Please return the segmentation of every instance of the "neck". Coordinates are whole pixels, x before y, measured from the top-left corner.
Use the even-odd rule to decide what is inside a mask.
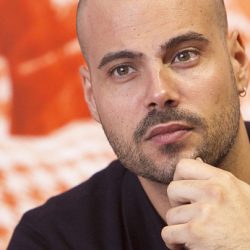
[[[163,184],[155,182],[154,182],[143,177],[139,176],[139,180],[143,188],[152,204],[162,219],[166,222],[166,213],[170,207],[170,206],[167,194],[167,186]]]
[[[247,132],[243,121],[241,119],[240,124],[239,131],[237,139],[232,149],[221,165],[220,167],[225,170],[229,171],[239,179],[249,184],[250,184],[250,172],[248,167],[250,163],[250,147]],[[151,181],[143,177],[139,177],[140,182],[152,204],[162,219],[166,222],[166,212],[169,210],[170,206],[167,194],[167,187],[166,185]]]

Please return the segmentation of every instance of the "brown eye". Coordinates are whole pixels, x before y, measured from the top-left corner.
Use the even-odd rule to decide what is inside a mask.
[[[133,67],[132,67],[128,65],[121,65],[119,66],[118,66],[111,70],[111,74],[115,76],[116,77],[123,77],[128,75],[136,71],[135,70]]]
[[[197,51],[193,51],[185,50],[187,51],[182,51],[177,54],[174,58],[173,63],[177,63],[186,62],[193,60],[195,60],[197,58],[198,54],[198,52]]]
[[[116,71],[116,72],[119,76],[128,74],[129,72],[129,67],[127,66],[121,66],[117,68]]]

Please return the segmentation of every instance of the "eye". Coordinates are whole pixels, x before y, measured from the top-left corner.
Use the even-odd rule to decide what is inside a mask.
[[[110,74],[111,75],[117,77],[124,77],[129,75],[133,73],[134,71],[135,73],[135,69],[132,67],[128,65],[120,65],[118,66],[114,67],[116,68],[111,69]]]
[[[199,54],[198,51],[194,50],[185,50],[177,53],[172,61],[172,63],[184,63],[195,60],[196,59],[197,59]]]

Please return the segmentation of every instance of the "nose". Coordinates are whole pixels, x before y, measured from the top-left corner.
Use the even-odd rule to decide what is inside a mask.
[[[165,70],[163,69],[158,72],[159,73],[156,72],[149,77],[148,82],[147,95],[145,99],[145,105],[147,109],[152,110],[154,109],[159,110],[163,109],[167,107],[176,107],[179,105],[179,101],[180,97],[177,85],[177,81],[173,80],[175,79]]]

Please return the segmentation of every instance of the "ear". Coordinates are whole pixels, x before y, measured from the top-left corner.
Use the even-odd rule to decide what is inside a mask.
[[[233,31],[229,37],[228,40],[229,44],[229,51],[233,68],[237,86],[238,92],[239,94],[243,93],[246,89],[248,85],[249,77],[249,63],[241,37],[238,31]]]
[[[96,120],[98,122],[100,122],[99,115],[97,111],[95,99],[94,98],[92,85],[91,78],[89,70],[87,66],[81,66],[80,69],[80,73],[82,81],[82,85],[83,87],[85,100],[87,104],[91,114],[92,118]]]

